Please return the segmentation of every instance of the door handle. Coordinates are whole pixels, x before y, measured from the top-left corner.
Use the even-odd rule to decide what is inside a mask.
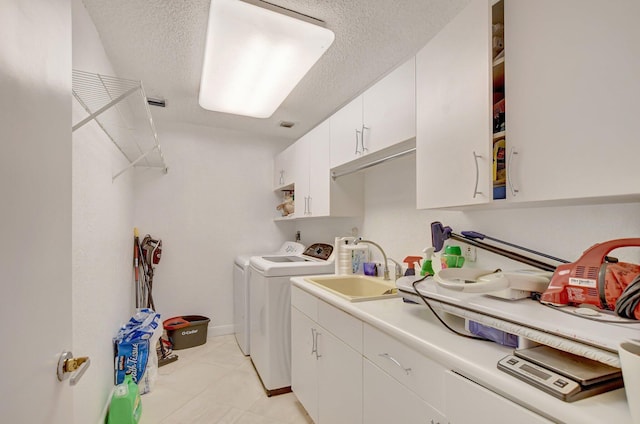
[[[64,381],[70,377],[70,385],[73,386],[77,384],[91,364],[89,357],[77,357],[76,359],[70,351],[65,351],[60,355],[57,370],[57,376],[59,381]]]

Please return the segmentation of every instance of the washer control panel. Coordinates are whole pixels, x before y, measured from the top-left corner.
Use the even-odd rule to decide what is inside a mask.
[[[312,258],[325,261],[329,259],[333,251],[333,246],[329,244],[321,243],[316,243],[309,245],[306,249],[303,254]]]

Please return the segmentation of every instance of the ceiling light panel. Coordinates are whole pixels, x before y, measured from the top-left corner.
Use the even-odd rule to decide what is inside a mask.
[[[204,109],[259,118],[269,118],[304,76],[335,40],[333,32],[321,26],[256,5],[241,0],[211,0],[204,61],[200,88],[199,103]]]

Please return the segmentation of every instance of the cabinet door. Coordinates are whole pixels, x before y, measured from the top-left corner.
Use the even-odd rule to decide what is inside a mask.
[[[620,0],[613,3],[591,0],[568,0],[564,1],[543,0],[530,2],[505,2],[505,55],[508,59],[505,72],[508,144],[515,149],[508,162],[509,174],[513,180],[514,201],[587,198],[602,196],[621,196],[639,193],[640,169],[636,162],[640,154],[638,138],[640,131],[640,27],[638,23],[640,4],[637,0]]]
[[[291,309],[291,364],[292,390],[314,422],[318,423],[318,383],[317,362],[314,339],[317,325],[297,309],[293,307]]]
[[[492,99],[491,89],[490,6],[488,0],[474,0],[427,44],[416,56],[416,85],[417,125],[416,146],[417,208],[433,208],[486,203],[492,200],[492,159],[491,155],[492,139],[491,105]]]
[[[310,148],[312,144],[309,140],[314,136],[310,131],[294,143],[295,149],[294,165],[293,166],[294,172],[295,194],[295,209],[296,217],[303,217],[309,215],[309,210],[308,199],[310,195],[310,176],[309,172],[310,158]]]
[[[363,117],[362,105],[363,99],[360,95],[330,117],[331,135],[331,158],[330,167],[332,168],[358,158],[362,155],[361,136]]]
[[[274,161],[274,178],[273,187],[277,189],[294,183],[294,171],[293,167],[295,158],[294,145],[292,145],[287,148],[275,156]]]
[[[330,173],[330,121],[326,120],[311,131],[306,141],[309,154],[308,170],[309,180],[308,216],[329,216],[331,211],[330,206],[330,184],[331,180]]]
[[[365,148],[369,149],[364,153],[371,153],[405,140],[415,137],[416,132],[415,105],[415,58],[412,59],[403,64],[366,91],[363,95],[363,122],[365,127],[363,135]]]
[[[414,424],[443,424],[448,423],[444,417],[416,395],[369,361],[365,359],[363,365],[364,394],[363,399],[364,423],[371,424],[386,424],[391,423]]]
[[[478,423],[481,416],[483,422],[489,422],[497,424],[550,424],[551,422],[537,414],[524,408],[519,405],[488,390],[472,381],[452,372],[448,372],[445,379],[445,396],[447,400],[447,417],[452,424]]]
[[[362,356],[328,331],[320,327],[318,338],[318,349],[320,357],[318,362],[319,424],[355,424],[362,423],[362,395],[363,391],[362,374]]]

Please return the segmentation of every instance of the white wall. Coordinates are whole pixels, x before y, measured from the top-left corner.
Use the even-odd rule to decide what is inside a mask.
[[[415,210],[415,155],[384,163],[367,171],[365,182],[365,217],[362,231],[363,235],[381,244],[388,255],[399,261],[410,255],[420,256],[423,248],[431,246],[430,222],[441,221],[443,225],[451,227],[456,232],[472,230],[571,261],[578,259],[582,252],[596,243],[618,238],[640,237],[640,203],[504,209],[485,209],[473,211]],[[478,249],[478,265],[483,263],[490,266],[507,263],[516,268],[525,266]],[[615,251],[620,259],[640,263],[640,248],[626,248]]]
[[[74,418],[76,423],[103,423],[103,410],[114,382],[112,339],[121,325],[133,314],[134,306],[132,274],[133,234],[133,172],[125,173],[112,182],[112,174],[126,165],[126,161],[93,121],[73,132],[72,201],[73,330],[74,343],[73,353],[90,356],[92,363],[75,392]],[[72,9],[73,29],[73,68],[108,75],[115,75],[93,24],[80,0],[74,0]],[[73,123],[78,122],[87,115],[80,105],[74,100],[73,105]]]
[[[166,175],[154,170],[136,170],[135,223],[142,235],[148,234],[163,241],[162,259],[155,269],[153,292],[156,308],[164,319],[180,315],[203,315],[210,318],[209,335],[231,333],[233,320],[232,273],[234,259],[236,255],[276,250],[284,240],[294,237],[273,222],[276,202],[272,189],[273,173],[273,156],[287,145],[283,140],[270,140],[235,132],[198,126],[158,124],[158,132],[169,170]]]

